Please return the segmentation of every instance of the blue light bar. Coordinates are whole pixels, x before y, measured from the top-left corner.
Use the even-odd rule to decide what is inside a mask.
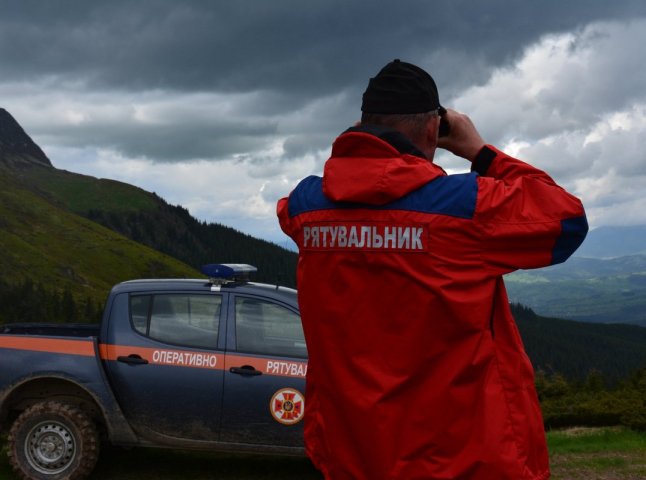
[[[248,278],[249,274],[257,272],[257,268],[247,264],[209,264],[201,266],[201,272],[211,279],[217,279],[231,281]]]

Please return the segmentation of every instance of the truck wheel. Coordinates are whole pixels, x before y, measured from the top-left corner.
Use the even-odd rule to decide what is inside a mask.
[[[54,401],[44,401],[36,404],[23,411],[12,425],[8,438],[9,459],[14,469],[22,478],[30,480],[79,480],[87,477],[94,467],[98,458],[99,448],[99,441],[96,427],[88,415],[78,408],[70,405]]]

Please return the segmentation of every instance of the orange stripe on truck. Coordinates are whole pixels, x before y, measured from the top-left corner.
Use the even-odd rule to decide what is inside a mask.
[[[99,344],[99,352],[101,360],[115,361],[122,356],[137,355],[152,364],[194,368],[204,368],[218,370],[227,370],[232,367],[251,366],[265,374],[286,377],[305,378],[307,370],[307,361],[292,361],[280,359],[263,357],[256,357],[234,354],[225,355],[221,353],[205,351],[184,350],[168,348],[156,348],[109,344]],[[95,356],[93,341],[89,340],[74,340],[0,335],[0,348],[28,351],[32,351],[87,356]]]
[[[33,337],[13,336],[0,336],[0,348],[56,353],[85,356],[95,356],[93,341],[89,340],[54,339]]]

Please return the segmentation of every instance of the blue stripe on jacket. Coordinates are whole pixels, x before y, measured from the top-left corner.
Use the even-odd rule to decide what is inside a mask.
[[[328,199],[323,193],[321,176],[310,176],[302,180],[290,195],[288,206],[290,218],[311,211],[341,209],[401,210],[444,215],[468,219],[472,218],[475,211],[478,189],[476,172],[439,177],[403,197],[385,205],[375,205],[347,202],[334,202]]]
[[[567,219],[561,221],[561,233],[557,240],[552,252],[552,265],[564,262],[575,252],[582,243],[585,238],[588,231],[588,225],[586,215],[583,216]]]

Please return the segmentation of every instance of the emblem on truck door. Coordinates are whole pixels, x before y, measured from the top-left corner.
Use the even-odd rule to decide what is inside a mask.
[[[292,425],[298,423],[303,417],[305,406],[304,396],[297,390],[289,388],[284,388],[277,391],[272,397],[270,404],[270,411],[275,420],[284,425]]]

